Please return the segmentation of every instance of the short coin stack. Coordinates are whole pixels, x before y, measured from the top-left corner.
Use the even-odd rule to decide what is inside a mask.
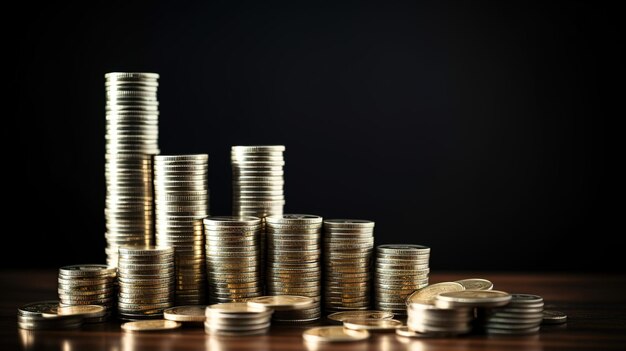
[[[175,277],[174,262],[174,249],[170,247],[137,246],[133,247],[123,247],[119,249],[118,278],[119,282],[118,313],[120,318],[130,320],[156,318],[162,318],[163,310],[172,306],[174,299],[174,281]]]
[[[208,155],[203,153],[198,155],[154,156],[154,182],[156,217],[156,246],[164,246],[173,247],[175,252],[176,280],[176,286],[175,305],[188,305],[201,304],[205,303],[206,287],[206,273],[204,253],[205,246],[202,225],[202,219],[208,216],[209,206],[208,183]]]
[[[374,244],[373,234],[375,223],[367,220],[339,219],[324,220],[324,233],[323,246],[325,254],[324,263],[325,282],[324,295],[325,308],[327,312],[335,312],[347,310],[365,310],[370,308],[371,279],[371,263]]]
[[[77,328],[81,326],[83,322],[83,316],[79,315],[58,315],[56,311],[59,305],[59,301],[43,301],[39,302],[30,303],[19,308],[17,318],[19,329],[35,330],[54,329],[68,329]]]
[[[269,329],[271,322],[272,310],[266,308],[262,306],[250,306],[246,303],[221,303],[208,306],[206,310],[205,333],[213,335],[236,336],[265,334]]]
[[[280,216],[271,216],[266,218],[267,244],[268,248],[267,261],[267,295],[295,295],[311,297],[315,302],[305,308],[278,312],[274,314],[274,321],[287,322],[298,322],[313,321],[321,318],[321,277],[322,273],[321,250],[321,241],[322,217],[314,215],[296,214],[287,214]]]
[[[154,73],[109,73],[105,75],[106,101],[106,139],[105,167],[106,189],[105,214],[107,247],[106,249],[108,266],[117,266],[118,247],[128,245],[148,245],[152,244],[153,226],[152,155],[159,154],[158,141],[158,111],[157,92],[159,75]]]
[[[206,246],[206,262],[209,298],[210,303],[233,302],[242,302],[249,298],[263,295],[263,284],[260,257],[260,241],[261,219],[250,216],[245,217],[231,216],[213,216],[203,220],[205,232]]]
[[[58,292],[61,306],[90,305],[100,305],[106,308],[106,312],[105,319],[115,310],[117,290],[117,268],[99,264],[82,264],[62,267],[59,269],[58,282]]]
[[[375,308],[381,310],[390,311],[397,315],[406,315],[407,311],[406,303],[406,299],[411,293],[428,285],[430,248],[419,245],[406,245],[402,244],[398,245],[389,244],[377,246],[375,285],[374,289],[375,293]]]
[[[407,308],[408,312],[407,327],[410,331],[419,333],[423,335],[436,336],[455,335],[468,333],[472,330],[473,314],[473,309],[469,308],[438,308],[431,304],[420,302],[409,303]]]
[[[543,319],[543,309],[544,303],[542,297],[536,295],[524,294],[511,294],[511,300],[506,306],[490,309],[481,309],[477,312],[479,313],[478,322],[488,334],[501,334],[506,335],[529,334],[538,332]]]

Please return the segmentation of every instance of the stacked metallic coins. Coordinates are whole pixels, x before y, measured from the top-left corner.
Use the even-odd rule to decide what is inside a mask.
[[[106,103],[105,166],[106,192],[105,209],[107,265],[116,267],[119,246],[132,245],[150,245],[153,241],[153,218],[152,165],[152,155],[159,154],[158,141],[158,109],[157,92],[159,75],[154,73],[121,73],[117,72],[105,74]]]
[[[79,328],[82,324],[84,319],[82,315],[58,315],[57,312],[59,304],[59,301],[42,301],[27,304],[18,308],[17,319],[18,328],[29,330],[58,330]]]
[[[513,335],[520,334],[529,334],[538,332],[543,319],[543,314],[544,302],[542,297],[536,295],[524,294],[511,294],[511,300],[506,306],[493,308],[478,309],[478,325],[489,334]]]
[[[175,280],[174,257],[174,249],[170,247],[138,246],[120,247],[119,252],[118,279],[119,283],[118,308],[118,316],[123,319],[131,320],[157,318],[163,318],[163,310],[172,306],[174,302]]]
[[[407,315],[406,299],[411,293],[428,285],[430,248],[420,245],[391,244],[377,246],[376,260],[375,287],[375,308],[379,310],[388,311],[392,312],[396,315]]]
[[[296,295],[314,298],[314,304],[305,308],[286,311],[277,311],[274,315],[274,321],[281,322],[306,322],[318,320],[321,316],[321,298],[322,290],[320,285],[322,272],[321,249],[321,241],[322,217],[314,215],[298,214],[287,214],[280,216],[272,216],[266,217],[267,252],[267,295]]]
[[[454,308],[438,308],[429,303],[411,303],[406,307],[408,312],[407,326],[409,330],[428,336],[440,336],[464,334],[471,331],[474,318],[473,309],[464,307]]]
[[[106,307],[106,313],[103,319],[108,318],[115,309],[117,292],[117,270],[116,268],[98,264],[82,264],[62,267],[59,269],[58,282],[59,305],[64,306],[87,305],[100,305]]]
[[[206,261],[209,303],[243,302],[248,298],[263,295],[263,283],[260,256],[260,241],[261,219],[250,216],[213,216],[203,220],[205,233],[206,247]]]
[[[271,322],[272,310],[261,306],[254,307],[250,306],[244,302],[238,303],[223,303],[211,305],[206,308],[205,332],[210,335],[227,336],[240,336],[265,334],[269,329]]]
[[[346,219],[332,219],[323,221],[324,231],[323,246],[325,254],[324,261],[324,273],[325,277],[324,294],[325,311],[334,312],[349,310],[366,310],[370,308],[371,280],[371,265],[374,243],[373,233],[375,225],[374,221]]]
[[[202,219],[208,216],[209,208],[208,179],[208,154],[203,154],[170,156],[160,155],[154,157],[154,185],[156,216],[155,220],[156,228],[156,245],[173,247],[175,251],[176,281],[176,294],[175,301],[176,305],[196,305],[205,303],[206,289],[206,272],[204,251],[205,247],[202,223]]]

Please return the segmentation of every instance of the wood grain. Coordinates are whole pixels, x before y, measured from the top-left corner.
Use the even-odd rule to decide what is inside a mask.
[[[115,321],[108,323],[86,326],[79,330],[67,331],[26,331],[18,329],[16,323],[16,310],[19,305],[37,300],[56,299],[56,270],[42,271],[0,271],[0,350],[122,350],[213,350],[217,351],[244,350],[256,351],[271,350],[289,351],[294,350],[324,351],[329,350],[355,351],[392,350],[430,351],[437,350],[583,350],[626,349],[626,275],[578,274],[518,274],[473,272],[469,273],[441,273],[431,275],[431,283],[471,277],[483,277],[493,281],[497,289],[518,293],[531,293],[543,296],[547,307],[568,313],[569,321],[566,325],[545,327],[537,335],[509,337],[496,337],[475,335],[453,338],[427,339],[401,339],[392,334],[376,334],[367,341],[343,344],[305,344],[300,336],[305,326],[272,326],[270,334],[262,336],[228,338],[207,336],[201,328],[187,328],[165,333],[133,334],[121,332],[120,323]]]

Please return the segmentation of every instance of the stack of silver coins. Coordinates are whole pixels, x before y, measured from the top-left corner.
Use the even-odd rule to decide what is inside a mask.
[[[282,311],[274,313],[274,321],[281,322],[306,322],[318,320],[321,316],[321,284],[322,265],[321,258],[321,241],[322,217],[314,215],[292,214],[287,214],[280,216],[272,216],[266,217],[267,244],[268,249],[267,262],[267,295],[295,295],[311,297],[315,300],[312,305],[302,309],[295,309],[287,311]]]
[[[407,326],[409,330],[428,336],[445,336],[469,333],[472,328],[472,323],[474,319],[473,309],[464,307],[450,308],[438,308],[430,303],[411,303],[406,307],[408,313]]]
[[[154,182],[156,217],[156,245],[173,247],[175,251],[176,281],[176,292],[175,301],[176,305],[197,305],[205,303],[206,287],[206,272],[204,252],[204,237],[202,225],[202,219],[208,216],[209,206],[208,183],[208,155],[203,153],[198,155],[160,156],[154,156]]]
[[[371,280],[371,265],[374,243],[373,233],[375,222],[366,220],[340,219],[324,220],[324,241],[323,246],[325,254],[324,261],[325,284],[324,293],[325,311],[334,312],[350,310],[366,310],[370,308]]]
[[[260,257],[260,239],[261,221],[258,217],[247,216],[243,217],[233,216],[215,216],[204,219],[204,223],[206,246],[206,262],[209,303],[243,302],[248,298],[263,295],[263,284]]]
[[[392,312],[397,315],[406,315],[407,311],[406,302],[407,297],[416,290],[420,289],[428,285],[430,248],[420,245],[390,244],[377,246],[375,283],[375,308],[381,310]]]
[[[261,306],[252,307],[243,301],[238,303],[222,303],[211,305],[206,308],[205,332],[210,335],[227,336],[240,336],[266,334],[269,329],[271,322],[272,310]]]
[[[116,304],[117,286],[117,268],[99,264],[82,264],[62,267],[59,269],[58,282],[59,305],[64,306],[87,305],[100,305],[106,307],[106,313],[103,319],[108,318],[115,309]]]
[[[170,247],[138,246],[120,247],[119,252],[118,279],[119,283],[118,308],[118,316],[123,319],[130,320],[158,318],[163,318],[163,310],[173,306],[175,288],[174,249]]]
[[[106,104],[105,167],[106,189],[105,214],[106,231],[105,235],[107,242],[106,252],[108,266],[117,266],[118,247],[128,245],[150,245],[153,241],[153,203],[152,180],[152,155],[159,154],[158,141],[158,111],[157,92],[159,75],[154,73],[122,73],[116,72],[105,74]]]
[[[489,334],[507,335],[530,334],[538,332],[543,319],[543,314],[544,302],[541,296],[526,294],[511,294],[511,300],[506,306],[494,308],[477,309],[478,319],[478,324]]]
[[[59,306],[59,301],[41,301],[27,304],[18,308],[17,319],[18,328],[29,330],[53,330],[72,329],[79,328],[83,323],[84,319],[82,315],[75,314],[73,315],[58,315],[57,310]]]

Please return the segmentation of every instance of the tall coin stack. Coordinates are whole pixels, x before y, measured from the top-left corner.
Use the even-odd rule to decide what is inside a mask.
[[[263,284],[260,257],[260,239],[261,221],[258,217],[218,216],[203,219],[205,233],[206,247],[206,262],[209,303],[244,302],[247,298],[261,296],[263,292]]]
[[[373,231],[375,222],[366,220],[338,219],[324,220],[324,250],[326,254],[324,258],[325,274],[325,283],[324,294],[325,308],[327,312],[334,312],[350,310],[367,310],[370,306],[370,300],[371,286],[370,282],[371,274],[371,265],[374,243]]]
[[[154,156],[154,182],[156,217],[156,245],[173,247],[175,251],[176,283],[176,292],[175,301],[176,305],[197,305],[205,303],[206,287],[206,273],[204,251],[204,237],[202,225],[202,219],[208,216],[209,206],[208,183],[208,155],[203,153],[198,155],[160,156]]]
[[[276,312],[273,317],[275,321],[286,322],[305,322],[317,320],[321,317],[321,288],[320,284],[322,271],[321,252],[321,241],[322,217],[313,215],[293,214],[287,214],[280,216],[272,216],[266,217],[267,244],[268,249],[267,260],[267,295],[296,295],[314,298],[314,303],[308,308]]]
[[[103,305],[106,309],[106,314],[103,319],[108,318],[115,309],[117,289],[117,272],[116,268],[98,264],[82,264],[62,267],[59,269],[58,282],[58,290],[60,306],[91,305]]]
[[[380,310],[393,312],[396,315],[407,315],[407,310],[406,299],[411,293],[428,285],[430,248],[419,245],[406,245],[402,244],[396,245],[391,244],[377,246],[375,285],[375,308]]]
[[[172,307],[174,300],[175,279],[174,260],[174,249],[170,247],[138,246],[120,247],[119,252],[118,279],[119,284],[118,307],[118,314],[120,318],[129,320],[142,319],[162,318],[164,309]]]
[[[105,214],[107,248],[106,250],[108,266],[117,266],[118,248],[125,245],[151,245],[153,237],[152,155],[158,154],[158,111],[157,92],[159,75],[154,73],[115,73],[105,74],[106,104],[105,167],[106,189]]]

